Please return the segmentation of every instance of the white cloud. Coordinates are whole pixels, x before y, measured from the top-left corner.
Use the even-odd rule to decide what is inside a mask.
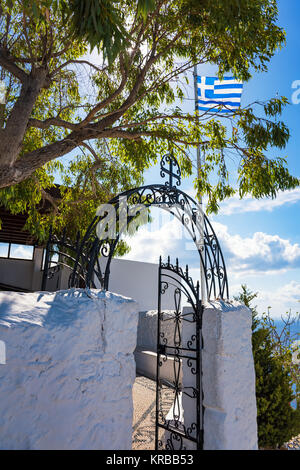
[[[33,251],[33,246],[15,245],[11,245],[10,257],[12,258],[31,259],[32,259]]]
[[[265,211],[271,212],[276,209],[285,205],[292,205],[300,202],[300,187],[291,190],[279,191],[276,198],[268,198],[256,199],[250,196],[246,196],[241,200],[237,194],[220,203],[220,210],[218,215],[232,215],[242,213]],[[190,196],[196,200],[195,194],[195,190],[192,186],[184,191]],[[205,196],[203,201],[205,209],[208,200]]]
[[[278,235],[273,235],[262,232],[256,232],[250,237],[243,237],[238,234],[232,234],[226,225],[214,221],[213,226],[218,238],[224,256],[227,269],[230,273],[236,274],[253,275],[265,273],[281,273],[291,269],[300,268],[300,247],[298,243],[294,243],[290,240],[282,238]],[[198,265],[199,259],[196,253],[196,248],[190,237],[186,235],[180,222],[175,219],[170,218],[170,214],[166,214],[167,219],[163,217],[160,221],[158,216],[154,218],[154,223],[141,227],[134,236],[125,238],[132,250],[125,258],[140,261],[145,261],[157,263],[160,255],[164,256],[179,257],[180,262],[187,263],[192,268]]]
[[[242,282],[247,284],[251,291],[256,292],[257,290],[258,296],[253,301],[253,305],[256,305],[258,313],[261,314],[268,311],[268,307],[271,307],[270,314],[274,319],[279,319],[291,310],[292,316],[293,316],[298,312],[300,312],[300,282],[292,281],[281,286],[280,288],[269,290],[263,288],[259,289],[252,289],[247,282]],[[233,285],[230,290],[232,296],[237,295],[241,290],[241,285]]]
[[[300,290],[300,283],[295,281],[291,281],[290,283],[284,285],[278,289],[274,291],[263,291],[258,294],[258,305],[265,305],[264,311],[269,305],[271,308],[271,312],[274,317],[284,315],[290,309],[292,309],[292,312],[296,313],[296,310],[299,310]]]
[[[279,272],[283,270],[300,267],[300,246],[296,243],[293,244],[290,240],[284,239],[277,235],[272,235],[261,232],[254,233],[252,237],[247,237],[243,238],[240,234],[230,234],[227,226],[218,222],[214,222],[213,226],[219,240],[225,259],[227,265],[231,271],[252,274],[256,272]]]
[[[255,199],[249,196],[242,199],[240,199],[237,195],[227,200],[220,204],[220,210],[219,215],[230,215],[240,213],[266,211],[270,212],[284,205],[298,203],[300,200],[300,188],[296,188],[288,191],[280,191],[275,199],[267,198],[259,199]]]
[[[126,236],[124,239],[131,248],[130,252],[124,256],[124,259],[156,263],[158,264],[159,256],[165,257],[174,253],[181,251],[182,227],[180,223],[175,219],[173,219],[163,224],[161,228],[155,228],[155,225],[141,227],[133,237]]]

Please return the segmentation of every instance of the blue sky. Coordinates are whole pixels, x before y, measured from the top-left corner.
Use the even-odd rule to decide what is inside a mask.
[[[300,188],[280,194],[276,200],[265,199],[257,201],[249,198],[241,202],[237,197],[221,204],[220,213],[210,218],[217,233],[224,253],[228,271],[231,296],[236,295],[242,283],[246,283],[250,289],[259,293],[257,300],[259,311],[264,312],[270,305],[273,317],[278,317],[291,308],[293,312],[299,311],[300,289]],[[279,0],[279,25],[284,28],[287,34],[287,44],[282,50],[278,51],[271,61],[267,73],[255,73],[250,81],[244,84],[242,102],[243,106],[257,100],[264,101],[273,97],[277,94],[286,96],[292,102],[292,94],[298,91],[291,86],[298,79],[297,86],[300,90],[300,67],[299,62],[300,40],[299,30],[300,2],[296,0],[283,1]],[[196,252],[188,252],[185,247],[185,242],[175,237],[175,232],[178,227],[177,222],[165,220],[163,225],[158,223],[160,214],[154,209],[154,225],[143,228],[134,238],[129,240],[132,250],[127,258],[155,262],[160,254],[178,256],[183,265],[188,261],[195,278],[198,278],[198,260]],[[270,154],[287,157],[289,169],[295,176],[300,177],[300,104],[291,104],[285,110],[282,117],[290,129],[291,137],[287,148],[282,151],[273,150]],[[159,168],[151,168],[145,175],[146,184],[160,181]],[[218,72],[215,66],[198,67],[198,75],[214,76]],[[182,189],[193,192],[193,177],[183,181]],[[193,110],[194,104],[192,100],[185,100],[184,109]],[[190,86],[187,90],[188,97],[193,98],[193,81],[190,75]]]

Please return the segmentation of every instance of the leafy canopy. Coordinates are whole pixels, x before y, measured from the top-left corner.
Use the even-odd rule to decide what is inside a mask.
[[[289,130],[279,117],[288,103],[286,97],[277,97],[265,103],[254,103],[225,117],[209,113],[185,112],[179,102],[186,96],[187,73],[196,64],[212,63],[218,66],[220,78],[228,72],[247,82],[253,73],[266,71],[270,60],[277,49],[284,45],[285,33],[277,24],[277,5],[275,0],[132,0],[109,2],[105,0],[30,0],[16,1],[2,0],[0,4],[0,78],[6,83],[6,105],[1,107],[0,172],[0,202],[13,211],[29,211],[29,227],[42,235],[50,219],[60,227],[72,224],[71,211],[77,211],[75,222],[84,225],[98,204],[108,200],[112,194],[131,185],[141,183],[143,171],[154,163],[165,152],[172,152],[179,161],[184,175],[192,174],[195,149],[200,144],[206,159],[195,182],[198,195],[208,194],[208,211],[217,211],[219,202],[237,192],[242,197],[248,193],[256,198],[275,197],[278,191],[296,187],[300,182],[288,172],[286,160],[275,152],[284,149],[289,139]],[[53,185],[57,174],[62,185],[63,199],[51,201],[46,189]],[[51,207],[49,214],[41,216],[35,206],[48,199]],[[91,59],[88,52],[95,47],[100,53],[95,61]],[[59,158],[67,155],[69,163]]]

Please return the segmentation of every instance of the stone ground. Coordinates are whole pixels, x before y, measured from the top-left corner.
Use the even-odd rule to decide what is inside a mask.
[[[156,402],[156,382],[147,378],[142,376],[138,376],[135,381],[133,388],[133,403],[134,407],[133,428],[133,439],[132,450],[155,450],[155,424]],[[172,396],[172,392],[164,391],[164,412],[166,415],[173,402]],[[300,435],[299,435],[284,445],[288,450],[300,450]]]
[[[133,433],[132,450],[155,450],[155,426],[156,404],[156,382],[147,378],[142,376],[138,376],[135,381],[133,388],[133,404],[134,408],[133,425]],[[173,403],[173,392],[165,388],[162,392],[163,411],[165,416],[167,414]]]
[[[133,438],[132,449],[137,450],[154,450],[155,444],[154,445],[155,433],[155,396],[156,382],[141,376],[138,376],[133,387],[133,403],[134,407],[133,426]]]

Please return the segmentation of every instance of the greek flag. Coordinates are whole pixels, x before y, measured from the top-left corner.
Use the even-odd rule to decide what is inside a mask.
[[[214,113],[228,113],[236,111],[241,103],[241,99],[243,88],[243,83],[235,78],[233,77],[224,77],[222,81],[215,77],[197,76],[197,89],[198,99],[196,103],[196,109],[200,111],[208,111]]]

